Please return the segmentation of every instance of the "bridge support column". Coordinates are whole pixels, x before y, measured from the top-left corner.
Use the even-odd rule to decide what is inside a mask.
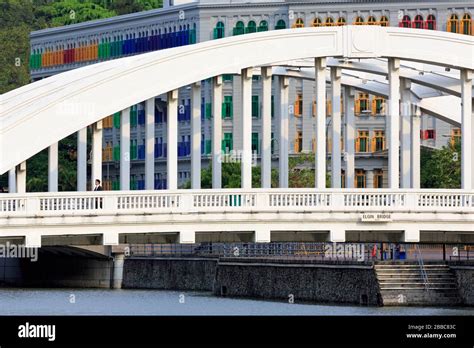
[[[261,173],[261,188],[271,188],[271,106],[272,84],[272,67],[261,67],[262,85],[262,128]]]
[[[315,179],[315,188],[322,189],[326,188],[326,58],[315,58],[315,73],[316,95],[316,107],[317,111],[316,116],[316,140],[315,163],[315,168],[316,172]]]
[[[349,87],[345,87],[344,95],[345,99],[344,105],[345,109],[345,153],[345,181],[346,179],[345,188],[354,188],[355,162],[355,111],[354,107],[355,103],[355,92],[353,88]]]
[[[414,228],[407,228],[403,233],[403,238],[402,242],[409,243],[416,243],[420,242],[420,232],[418,229]]]
[[[103,233],[103,245],[118,245],[119,243],[119,233],[113,232],[106,232],[108,233]]]
[[[421,111],[417,106],[414,111],[415,111],[411,118],[411,145],[410,158],[411,162],[410,171],[410,180],[411,188],[418,189],[420,188],[420,135]]]
[[[26,161],[19,164],[16,168],[16,193],[26,193]]]
[[[77,191],[86,191],[87,187],[87,126],[77,132]]]
[[[178,157],[177,153],[178,135],[178,123],[177,119],[178,111],[178,90],[168,92],[168,108],[167,131],[167,189],[176,190],[178,185],[177,176],[178,178]]]
[[[280,188],[288,188],[288,163],[289,143],[288,145],[289,139],[289,78],[281,76],[279,79],[280,85],[279,87],[280,91],[280,124],[279,128],[280,132],[279,139],[279,184]]]
[[[201,189],[201,82],[198,82],[192,85],[192,105],[191,128],[191,133],[192,135],[191,140],[192,144],[191,153],[191,189]]]
[[[328,241],[331,242],[345,242],[346,240],[346,233],[343,227],[335,227],[329,231]]]
[[[332,168],[331,183],[331,188],[341,188],[341,117],[341,69],[337,68],[331,68],[331,80],[332,118],[332,144],[331,167]]]
[[[15,193],[17,192],[16,177],[16,168],[9,170],[8,175],[8,183],[9,193]]]
[[[221,157],[222,135],[222,92],[223,88],[222,83],[222,76],[216,76],[213,80],[213,93],[212,114],[213,118],[212,135],[212,188],[216,189],[220,189],[222,185],[222,161]]]
[[[187,244],[191,244],[195,243],[195,232],[190,230],[184,230],[179,232],[179,243]]]
[[[388,63],[389,96],[388,105],[387,125],[386,128],[388,131],[388,174],[389,188],[394,189],[399,188],[399,147],[400,143],[399,139],[400,99],[400,60],[396,58],[389,58]]]
[[[113,256],[113,277],[111,287],[114,289],[120,289],[122,288],[123,276],[123,270],[124,266],[125,256],[123,253],[114,253]]]
[[[411,93],[410,91],[411,85],[410,81],[403,79],[401,85],[401,108],[400,112],[401,122],[401,157],[400,166],[401,188],[410,188],[411,186],[411,138],[411,120],[413,109],[411,102]]]
[[[271,232],[268,228],[264,227],[260,227],[256,228],[254,236],[254,242],[257,243],[267,243],[271,242]]]
[[[252,68],[249,68],[241,70],[242,96],[241,102],[242,108],[242,145],[241,168],[241,189],[250,189],[252,186],[252,146],[251,142],[252,140]]]
[[[472,144],[473,144],[472,139],[474,132],[473,125],[474,127],[472,108],[472,83],[474,75],[474,72],[469,70],[463,69],[461,72],[461,97],[462,101],[461,134],[461,187],[465,190],[473,190],[473,178],[472,180],[474,159]]]
[[[129,107],[122,111],[121,116],[120,139],[120,190],[130,190],[130,132],[130,107]]]
[[[155,97],[146,100],[145,110],[146,114],[145,137],[145,190],[154,190],[155,159],[154,155],[155,141],[155,123],[154,119],[155,105]]]
[[[25,235],[25,241],[24,243],[26,248],[40,248],[41,246],[41,234],[40,234],[35,231],[34,231]]]
[[[102,146],[103,132],[102,121],[98,121],[93,125],[92,148],[92,155],[91,178],[91,187],[94,188],[95,180],[98,179],[102,182]]]
[[[58,143],[53,143],[48,149],[48,192],[58,192]]]

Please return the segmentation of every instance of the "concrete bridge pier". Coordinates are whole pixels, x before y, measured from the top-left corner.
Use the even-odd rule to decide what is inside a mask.
[[[113,261],[113,269],[111,283],[111,288],[114,289],[120,289],[122,288],[123,276],[123,271],[125,258],[125,254],[123,252],[120,252],[116,253],[112,253]]]

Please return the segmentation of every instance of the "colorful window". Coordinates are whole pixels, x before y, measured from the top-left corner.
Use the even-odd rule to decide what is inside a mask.
[[[303,110],[303,99],[301,94],[298,94],[294,103],[294,116],[299,117],[301,117]]]
[[[224,133],[224,137],[222,141],[222,152],[227,154],[228,153],[233,150],[233,134],[231,133]]]
[[[222,118],[232,118],[233,114],[233,97],[231,96],[224,96],[224,100],[222,104]]]
[[[302,131],[297,131],[296,134],[294,145],[294,152],[297,153],[301,153],[302,149],[302,142],[303,140],[302,135]]]
[[[447,25],[447,31],[453,33],[459,33],[459,19],[457,15],[456,14],[452,14],[449,19]]]
[[[346,25],[346,19],[343,17],[339,17],[341,18],[338,18],[337,24],[338,26],[342,26]]]
[[[384,115],[385,113],[385,102],[384,98],[380,97],[374,97],[372,101],[372,114],[373,116],[380,115]]]
[[[411,17],[407,15],[404,15],[401,22],[399,23],[399,27],[408,28],[412,28]]]
[[[254,95],[253,97],[252,95],[252,117],[257,118],[260,116],[260,108],[259,97],[258,95]]]
[[[473,25],[470,14],[466,14],[468,13],[464,14],[461,24],[461,33],[467,35],[471,35],[473,34],[472,25]]]
[[[358,136],[356,140],[356,152],[359,152],[364,153],[368,152],[369,132],[368,130],[364,130],[362,131],[358,131]]]
[[[383,151],[385,148],[385,135],[384,131],[380,130],[376,130],[375,132],[374,130],[374,136],[372,140],[372,152],[376,152]]]
[[[312,27],[319,27],[323,25],[322,22],[322,20],[321,19],[317,17],[317,18],[314,19],[312,23]]]
[[[224,38],[225,36],[225,27],[223,22],[218,22],[216,25],[215,29],[214,27],[214,33],[213,38],[216,39]]]
[[[389,20],[387,16],[382,16],[380,19],[380,25],[383,27],[388,27],[389,25]]]
[[[373,16],[369,16],[368,20],[367,21],[367,25],[376,25],[378,24],[376,18]]]
[[[425,25],[425,28],[431,30],[436,30],[436,18],[433,14],[429,14],[431,15],[428,15]]]
[[[252,135],[252,153],[256,153],[258,154],[260,153],[259,138],[259,133],[255,132],[253,132]]]
[[[293,25],[293,28],[303,28],[304,26],[304,22],[302,18],[298,18]]]
[[[275,28],[276,30],[285,29],[286,29],[286,24],[284,20],[280,19],[281,20],[278,20],[276,25]]]
[[[364,19],[363,17],[360,16],[356,17],[356,18],[354,22],[354,25],[363,25],[365,24]]]
[[[268,31],[268,22],[264,20],[263,20],[259,23],[258,30],[256,31],[261,32]]]
[[[247,25],[246,32],[247,33],[253,33],[257,32],[257,28],[256,23],[255,21],[249,21]]]
[[[419,15],[416,15],[412,24],[412,27],[415,28],[420,29],[424,29],[424,20],[422,15],[418,14]]]
[[[325,26],[332,26],[336,25],[336,24],[333,18],[331,17],[327,17],[329,18],[326,18]]]
[[[376,188],[382,188],[384,187],[383,174],[383,170],[381,169],[375,169],[374,172],[374,180],[373,187]]]
[[[366,188],[366,174],[365,170],[359,169],[358,168],[355,172],[355,187],[358,188]]]
[[[369,95],[366,93],[359,93],[357,98],[355,102],[355,115],[358,116],[366,114],[369,112]]]
[[[455,128],[451,130],[451,136],[450,143],[453,148],[457,143],[459,143],[461,139],[461,129],[457,128]]]
[[[233,29],[233,35],[241,35],[245,33],[245,27],[243,22],[242,21],[238,21]]]

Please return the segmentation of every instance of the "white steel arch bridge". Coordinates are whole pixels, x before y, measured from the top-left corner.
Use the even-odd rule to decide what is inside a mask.
[[[16,193],[0,196],[0,237],[24,237],[28,246],[39,246],[43,236],[85,235],[102,235],[104,244],[117,244],[121,235],[143,233],[177,233],[180,242],[195,242],[197,232],[219,232],[252,231],[256,242],[270,241],[271,233],[287,231],[323,231],[331,241],[344,241],[349,231],[370,239],[370,232],[397,232],[404,241],[428,240],[470,240],[474,227],[474,194],[473,190],[474,156],[472,137],[474,130],[472,101],[473,95],[474,37],[424,30],[368,26],[340,27],[306,28],[264,32],[223,39],[99,63],[53,76],[2,95],[0,101],[0,174],[9,172],[10,185]],[[354,88],[386,97],[389,169],[389,188],[377,190],[354,190]],[[315,80],[316,115],[315,189],[288,189],[288,76]],[[419,117],[420,111],[461,127],[461,146],[462,190],[420,190],[419,185]],[[154,97],[166,93],[168,106],[167,143],[177,143],[178,88],[192,86],[192,141],[191,160],[192,190],[177,190],[178,157],[176,146],[167,147],[167,191],[153,191],[154,163]],[[241,189],[221,190],[221,135],[222,74],[240,74],[242,78],[242,161]],[[86,127],[93,125],[91,179],[102,177],[102,118],[122,110],[121,131],[120,192],[85,192],[87,179],[86,146]],[[146,100],[146,121],[145,192],[130,191],[130,106]],[[201,80],[213,80],[212,190],[200,190]],[[253,73],[262,74],[262,189],[251,188],[252,157],[251,150],[252,119],[251,114],[252,77]],[[57,142],[74,132],[78,133],[78,192],[58,193]],[[49,147],[49,192],[38,194],[26,193],[26,159]],[[271,79],[273,75],[279,77],[279,188],[270,188],[271,162]],[[345,126],[345,161],[347,189],[341,189],[342,150],[339,141],[332,141],[331,170],[331,189],[326,189],[326,83],[331,83],[332,115],[331,133],[333,139],[341,138],[341,128]],[[433,72],[420,71],[414,66],[421,63],[434,68]],[[345,111],[343,120],[339,101],[343,94]],[[459,75],[440,73],[439,67]],[[367,80],[365,73],[381,77]]]

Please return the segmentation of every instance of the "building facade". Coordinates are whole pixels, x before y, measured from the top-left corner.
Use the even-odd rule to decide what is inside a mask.
[[[396,26],[453,32],[468,35],[474,35],[474,4],[470,1],[367,1],[345,0],[333,1],[289,0],[282,1],[258,0],[167,0],[160,9],[38,31],[31,33],[31,51],[30,66],[32,79],[37,80],[72,69],[112,59],[237,35],[278,29],[344,25],[369,25]],[[387,158],[385,140],[385,115],[384,100],[379,97],[356,91],[356,132],[355,187],[387,187]],[[290,97],[289,124],[290,155],[314,152],[316,110],[314,100],[314,82],[290,77]],[[240,113],[241,83],[239,75],[223,75],[222,130],[222,153],[235,153],[242,148]],[[119,189],[120,129],[120,112],[103,119],[103,180],[105,189]],[[179,158],[178,183],[182,187],[190,180],[191,122],[191,88],[181,88],[179,92],[179,135],[178,154]],[[131,189],[144,189],[145,127],[144,103],[131,107]],[[155,189],[166,189],[166,95],[155,98]],[[421,140],[424,146],[440,147],[460,137],[460,131],[437,119],[427,116],[422,118]],[[203,163],[210,163],[212,128],[212,96],[211,80],[203,81],[201,114],[202,126],[201,152]],[[259,161],[261,130],[261,87],[258,75],[253,77],[252,106],[252,149]],[[274,162],[278,160],[278,136],[272,137],[272,151]],[[331,125],[331,105],[327,102],[327,128]],[[272,133],[278,134],[278,125],[272,123]],[[274,93],[274,103],[278,105],[278,94]],[[274,77],[274,92],[279,84]],[[272,108],[272,117],[279,111]],[[328,146],[328,157],[332,147]]]

